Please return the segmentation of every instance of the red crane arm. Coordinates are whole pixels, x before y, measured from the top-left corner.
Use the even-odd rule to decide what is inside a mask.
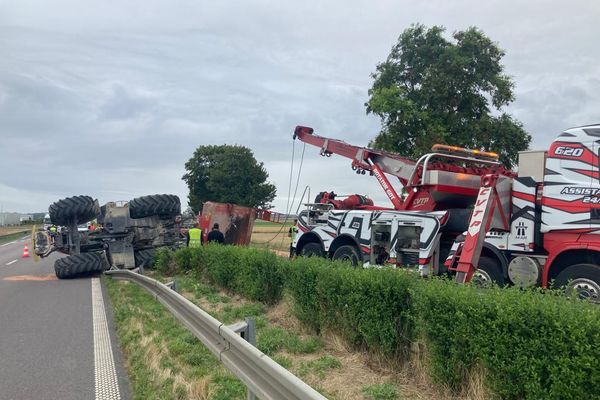
[[[303,142],[321,148],[321,155],[327,156],[334,154],[342,156],[351,159],[353,169],[361,169],[366,171],[375,172],[376,169],[386,173],[397,177],[403,185],[406,185],[414,169],[415,162],[409,159],[405,158],[393,153],[351,145],[341,140],[328,138],[313,134],[313,129],[309,127],[297,126],[294,132],[294,139],[297,138]],[[378,167],[374,169],[374,164]]]

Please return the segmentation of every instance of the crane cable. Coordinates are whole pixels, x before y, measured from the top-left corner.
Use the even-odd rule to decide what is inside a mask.
[[[295,140],[293,140],[292,153],[290,171],[290,175],[288,185],[288,197],[286,203],[286,221],[287,219],[287,215],[289,212],[290,202],[290,198],[292,186],[293,178],[294,161],[295,155]]]
[[[302,170],[306,144],[304,143],[297,175],[293,198],[291,196],[291,191],[293,179],[294,162],[295,154],[295,140],[293,141],[291,162],[290,171],[290,175],[288,187],[288,198],[286,204],[286,215],[284,220],[278,232],[270,239],[264,242],[254,242],[257,244],[268,244],[275,240],[282,232],[289,218],[289,213],[293,207],[297,193],[301,172]],[[281,243],[283,243],[284,238],[282,237]],[[292,201],[290,205],[290,200]]]
[[[303,165],[304,155],[305,153],[306,143],[304,143],[301,155],[300,165],[299,165],[294,194],[292,197],[292,203],[290,204],[290,208],[288,212],[286,212],[286,217],[284,221],[284,225],[286,223],[290,212],[292,211],[293,207],[297,194],[297,189],[298,191],[300,177]],[[284,238],[282,235],[281,241],[281,245],[283,245]],[[301,201],[303,199],[300,199],[300,203]],[[283,224],[282,227],[283,229]]]

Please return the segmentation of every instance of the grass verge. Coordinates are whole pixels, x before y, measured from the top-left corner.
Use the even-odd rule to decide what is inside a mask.
[[[24,232],[20,232],[8,234],[0,236],[0,244],[2,244],[10,242],[19,239],[23,238],[29,231],[22,231]]]
[[[123,350],[130,379],[134,399],[212,399],[216,400],[245,399],[245,387],[230,373],[218,361],[187,329],[177,322],[165,308],[150,295],[138,286],[127,282],[119,282],[103,277],[114,308],[114,317],[121,346]]]

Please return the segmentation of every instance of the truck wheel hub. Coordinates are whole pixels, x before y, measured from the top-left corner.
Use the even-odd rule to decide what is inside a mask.
[[[576,295],[578,299],[586,300],[596,303],[600,303],[600,285],[594,281],[589,279],[583,278],[577,278],[570,282],[567,286],[567,295]]]
[[[488,285],[493,283],[493,281],[490,275],[485,271],[481,269],[477,269],[474,273],[472,279],[472,280],[475,284],[479,286],[483,286]]]

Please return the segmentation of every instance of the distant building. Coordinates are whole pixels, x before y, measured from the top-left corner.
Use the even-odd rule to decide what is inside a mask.
[[[25,222],[31,222],[35,219],[33,214],[28,214],[9,212],[0,212],[0,226],[10,226],[19,225]]]
[[[4,212],[0,214],[0,226],[7,226],[16,225],[20,224],[22,214],[18,213]]]

